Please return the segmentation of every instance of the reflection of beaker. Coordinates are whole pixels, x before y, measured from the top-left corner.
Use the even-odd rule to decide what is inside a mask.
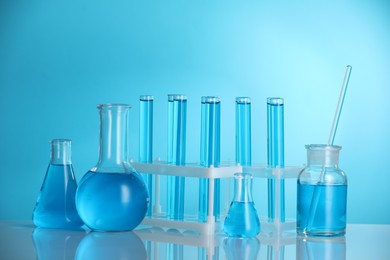
[[[144,219],[149,203],[149,198],[146,186],[141,175],[135,171],[129,162],[128,155],[127,128],[127,116],[130,108],[128,105],[108,104],[98,106],[100,113],[100,151],[98,164],[84,175],[79,184],[76,195],[76,205],[79,215],[87,226],[93,230],[106,231],[124,231],[133,229]]]
[[[257,257],[260,247],[260,243],[258,239],[256,238],[226,238],[223,242],[223,246],[226,256],[227,259],[230,260],[242,259],[243,260],[257,259]]]
[[[41,260],[64,259],[74,259],[77,248],[79,244],[82,239],[86,234],[85,230],[80,229],[78,230],[47,229],[44,228],[36,228],[32,235],[37,258]]]
[[[227,235],[233,237],[255,237],[260,231],[260,224],[256,209],[255,209],[253,200],[252,195],[252,175],[247,173],[237,173],[233,176],[235,177],[234,192],[234,197],[225,220],[224,225],[224,230]]]
[[[140,239],[135,233],[131,232],[91,232],[81,241],[77,250],[75,259],[80,260],[95,259],[93,260],[120,259],[132,259],[136,260],[147,259],[147,254],[143,243]]]
[[[311,237],[297,236],[296,251],[296,260],[309,260],[313,259],[320,260],[346,260],[346,240],[344,236],[336,237],[318,238],[320,237]]]
[[[76,210],[75,203],[75,196],[77,185],[73,171],[71,159],[71,140],[61,139],[55,139],[51,141],[51,160],[46,173],[33,213],[33,221],[36,226],[46,228],[74,228],[81,227],[83,223]]]

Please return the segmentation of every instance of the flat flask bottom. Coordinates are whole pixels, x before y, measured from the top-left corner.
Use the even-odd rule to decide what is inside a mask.
[[[260,224],[257,212],[254,206],[254,202],[241,202],[233,201],[230,206],[229,210],[224,223],[224,231],[228,236],[233,237],[248,237],[248,238],[257,236],[260,231]]]
[[[346,230],[346,212],[347,190],[347,185],[311,185],[298,183],[298,195],[297,200],[298,204],[297,213],[297,233],[301,235],[311,236],[326,237],[341,236],[345,234]]]
[[[136,173],[118,173],[96,172],[90,171],[84,176],[87,177],[80,182],[76,196],[76,206],[81,218],[88,227],[96,231],[128,231],[133,229],[140,224],[146,214],[149,204],[149,198],[146,186],[140,174]]]
[[[32,220],[35,226],[43,228],[60,228],[69,229],[81,227],[83,223],[77,212],[75,204],[75,197],[77,186],[73,173],[71,164],[66,165],[60,164],[49,164],[45,178],[33,212]]]

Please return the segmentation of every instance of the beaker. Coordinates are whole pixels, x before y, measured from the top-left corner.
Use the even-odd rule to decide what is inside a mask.
[[[255,208],[252,196],[252,175],[248,173],[234,173],[234,197],[232,201],[224,223],[224,231],[228,236],[233,237],[244,237],[248,238],[252,237],[256,237],[260,230],[260,224],[257,212]]]
[[[98,106],[100,114],[100,135],[99,158],[97,165],[87,172],[81,180],[76,195],[76,206],[81,218],[87,226],[93,230],[100,231],[126,231],[134,229],[144,218],[148,208],[149,202],[149,198],[146,186],[141,175],[135,171],[129,162],[128,156],[127,127],[127,117],[130,106],[118,104],[104,104]]]
[[[297,187],[297,233],[302,235],[315,236],[340,236],[345,234],[346,230],[347,183],[347,178],[344,172],[338,166],[340,146],[330,145],[313,144],[306,146],[308,163],[298,176]]]
[[[152,163],[153,145],[153,103],[154,97],[150,95],[141,95],[139,101],[140,99],[140,117],[139,140],[140,140],[139,147],[139,161],[142,163]],[[147,217],[152,215],[153,198],[153,191],[154,175],[150,174],[143,173],[144,180],[148,189],[150,201],[147,213]]]
[[[204,167],[219,167],[220,161],[220,98],[212,96],[205,96],[201,98],[201,133],[200,156],[200,165]],[[199,185],[199,220],[203,222],[207,221],[207,216],[211,215],[215,217],[215,221],[219,221],[220,209],[220,179],[215,179],[214,184],[214,212],[209,214],[209,179],[204,178],[200,178]]]
[[[168,112],[170,117],[168,129],[169,131],[168,136],[172,137],[171,142],[167,144],[172,147],[167,149],[171,152],[171,158],[168,158],[168,162],[173,165],[181,166],[185,165],[186,147],[186,131],[187,109],[187,97],[184,95],[173,95],[173,104],[169,103],[169,107]],[[185,177],[181,176],[168,176],[167,185],[168,194],[167,195],[167,211],[169,219],[182,220],[184,217],[185,181]],[[174,111],[169,110],[170,108]]]
[[[71,140],[63,139],[55,139],[51,141],[51,159],[34,209],[32,218],[35,226],[45,228],[74,228],[81,227],[83,223],[77,212],[75,204],[75,196],[77,187],[77,183],[74,174],[71,159]]]

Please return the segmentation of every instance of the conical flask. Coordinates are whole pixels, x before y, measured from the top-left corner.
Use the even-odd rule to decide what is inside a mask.
[[[224,226],[224,230],[226,234],[230,237],[246,237],[248,238],[257,236],[260,231],[260,224],[257,212],[254,206],[252,195],[252,175],[248,173],[235,173],[234,176],[234,197],[232,201],[227,215],[225,219]]]
[[[149,205],[149,195],[145,184],[141,175],[135,171],[129,162],[128,156],[127,129],[127,117],[130,106],[117,104],[104,104],[98,106],[100,114],[100,145],[99,160],[96,166],[87,172],[81,180],[76,195],[76,204],[77,210],[81,218],[88,227],[96,231],[128,231],[134,229],[144,218]]]
[[[83,223],[78,214],[75,205],[75,197],[77,185],[73,171],[71,160],[71,140],[61,139],[55,139],[51,141],[51,159],[38,197],[32,216],[33,222],[37,227],[50,228],[74,228],[81,227]]]

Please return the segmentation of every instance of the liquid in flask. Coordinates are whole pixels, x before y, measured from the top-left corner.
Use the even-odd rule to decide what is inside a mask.
[[[146,214],[149,204],[149,197],[147,189],[142,177],[130,164],[127,153],[127,117],[130,106],[126,105],[112,104],[98,105],[100,113],[100,147],[99,160],[97,165],[85,174],[79,184],[76,195],[76,206],[81,218],[88,227],[96,231],[128,231],[133,229],[140,224]]]
[[[224,230],[227,235],[231,237],[255,237],[260,231],[260,224],[257,212],[253,201],[251,187],[252,189],[252,175],[247,173],[236,173],[234,176],[235,180],[234,189],[234,198],[231,204],[227,215],[224,224]]]
[[[55,139],[51,141],[51,158],[33,213],[32,219],[35,226],[45,228],[76,228],[81,227],[83,223],[77,212],[75,204],[75,196],[77,187],[77,183],[74,174],[71,159],[71,140],[63,139]]]

